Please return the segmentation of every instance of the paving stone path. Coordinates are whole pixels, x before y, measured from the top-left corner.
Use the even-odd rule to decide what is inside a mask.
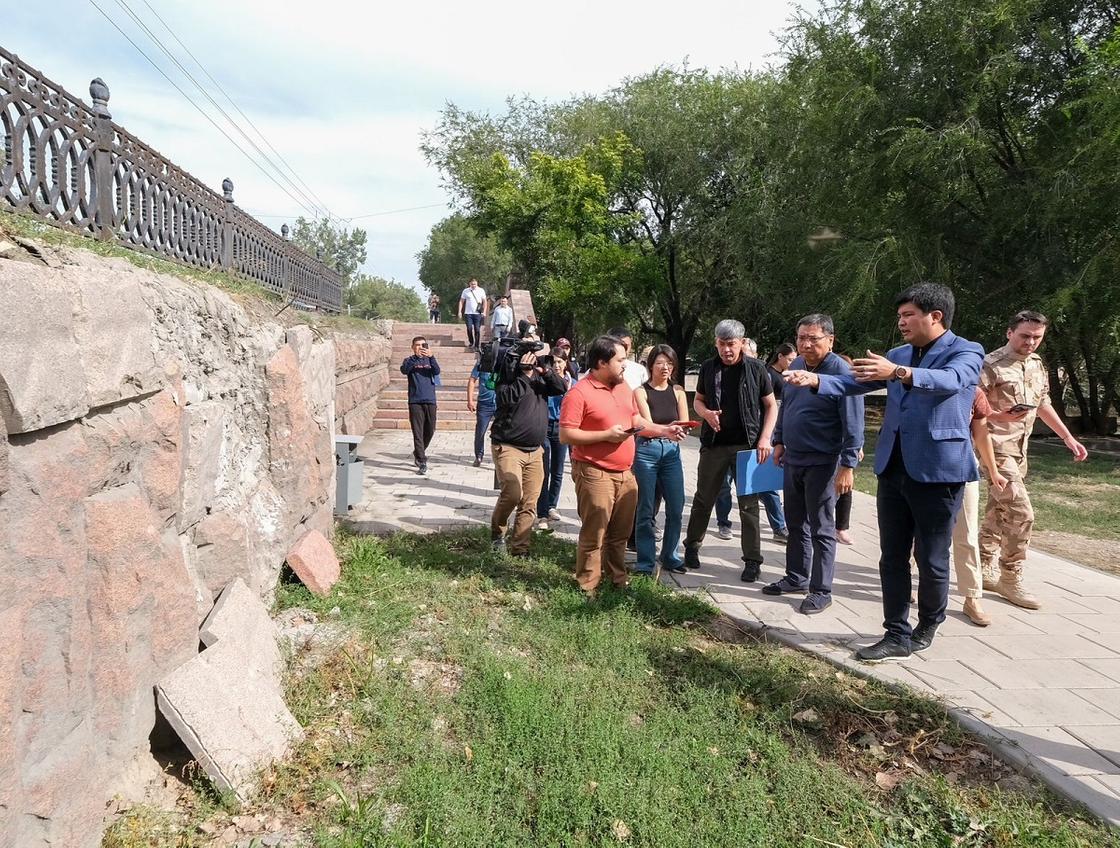
[[[740,583],[738,538],[726,543],[710,533],[701,551],[702,570],[662,579],[684,591],[703,593],[723,611],[773,639],[813,652],[850,671],[906,686],[943,699],[965,726],[990,740],[1006,758],[1026,766],[1063,795],[1073,798],[1110,823],[1120,827],[1120,578],[1032,550],[1026,569],[1027,583],[1043,602],[1042,611],[1023,611],[992,595],[984,600],[994,624],[981,630],[962,616],[960,596],[951,596],[949,613],[931,649],[903,663],[867,666],[852,660],[852,651],[877,639],[882,633],[877,564],[878,552],[874,498],[856,492],[852,523],[853,546],[840,546],[832,608],[810,618],[797,612],[798,599],[762,596],[759,588],[784,573],[784,548],[769,541],[764,520],[762,580],[753,584]],[[364,503],[351,514],[357,529],[380,534],[395,531],[425,532],[487,524],[495,498],[492,463],[476,468],[471,465],[473,433],[438,431],[429,452],[430,476],[420,477],[412,464],[410,433],[400,431],[371,433],[358,451],[365,461]],[[556,532],[574,539],[578,526],[572,481],[566,480],[560,507],[563,521],[553,523]],[[690,439],[684,450],[687,493],[693,492],[699,443]]]

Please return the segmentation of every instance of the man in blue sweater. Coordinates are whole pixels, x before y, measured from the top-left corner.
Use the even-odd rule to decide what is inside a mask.
[[[822,375],[803,368],[785,372],[786,385],[806,386],[826,397],[861,394],[880,388],[887,389],[887,405],[876,448],[877,506],[881,553],[879,567],[883,598],[885,636],[879,641],[856,652],[856,658],[869,663],[902,659],[930,647],[945,615],[948,594],[950,543],[965,483],[979,479],[970,430],[972,406],[984,353],[982,346],[957,336],[950,330],[956,301],[946,286],[924,283],[908,288],[896,297],[897,325],[904,344],[881,356],[868,351],[864,358],[855,359],[852,375]],[[911,552],[916,556],[919,574],[917,628],[910,628]]]
[[[809,616],[830,607],[836,553],[835,506],[837,496],[852,489],[853,474],[864,439],[864,402],[861,396],[827,397],[801,386],[788,386],[785,391],[773,439],[775,463],[784,467],[784,497],[788,537],[785,577],[762,588],[765,595],[778,595],[809,592],[798,609]],[[810,314],[799,321],[795,332],[799,354],[790,367],[819,374],[844,375],[851,373],[846,363],[833,352],[834,328],[832,317],[824,314]]]
[[[426,475],[428,470],[426,450],[432,439],[436,426],[436,389],[440,368],[436,358],[432,356],[426,339],[420,335],[412,339],[412,355],[405,359],[400,368],[401,373],[408,377],[408,409],[414,447],[414,462],[417,466],[419,474]]]

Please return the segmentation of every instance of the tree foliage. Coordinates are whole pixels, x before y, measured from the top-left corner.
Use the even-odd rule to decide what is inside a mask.
[[[344,289],[354,281],[358,271],[367,259],[367,233],[361,228],[349,229],[334,225],[327,219],[308,220],[302,217],[296,219],[291,235],[292,241],[311,256],[317,257],[340,273],[343,279]]]
[[[830,0],[815,14],[799,13],[784,34],[778,64],[761,74],[662,67],[604,93],[555,104],[513,99],[504,115],[475,114],[450,106],[423,146],[476,231],[492,235],[523,272],[549,327],[572,327],[585,337],[613,323],[633,323],[648,340],[665,340],[682,353],[707,354],[711,324],[728,314],[741,318],[765,349],[790,338],[798,315],[819,310],[834,314],[842,349],[884,348],[897,341],[892,304],[895,293],[919,279],[943,282],[955,289],[959,305],[955,328],[991,349],[1002,344],[1006,319],[1019,308],[1040,308],[1055,318],[1045,352],[1058,399],[1067,390],[1086,426],[1103,427],[1120,385],[1120,194],[1115,183],[1120,157],[1120,22],[1113,0]]]
[[[360,274],[346,289],[344,299],[353,316],[368,319],[384,318],[408,322],[421,322],[426,320],[428,316],[426,305],[413,289],[401,283],[375,276]]]
[[[502,249],[493,236],[481,235],[471,221],[461,214],[455,214],[444,219],[432,227],[426,247],[417,255],[420,281],[432,292],[439,296],[445,317],[454,313],[461,291],[471,277],[476,277],[484,288],[492,295],[497,288],[504,291],[506,279],[513,267],[513,261],[508,252]]]

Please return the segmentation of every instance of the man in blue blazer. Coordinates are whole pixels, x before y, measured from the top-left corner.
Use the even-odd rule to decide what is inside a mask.
[[[879,566],[883,595],[885,637],[855,654],[865,663],[901,659],[929,647],[944,616],[948,598],[950,549],[953,526],[960,507],[965,482],[979,480],[970,431],[971,410],[984,354],[982,347],[949,331],[955,306],[954,296],[947,287],[929,283],[911,286],[896,297],[898,328],[907,344],[893,349],[884,357],[867,352],[867,357],[855,360],[853,374],[832,376],[805,371],[786,371],[786,382],[808,387],[825,396],[860,394],[886,387],[889,397],[876,449],[875,472],[878,476],[877,507],[881,553]],[[918,626],[912,630],[908,620],[911,588],[910,556],[913,549],[918,565]]]

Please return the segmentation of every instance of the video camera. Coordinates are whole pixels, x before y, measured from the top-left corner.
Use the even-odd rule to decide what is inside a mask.
[[[535,353],[547,347],[543,342],[513,337],[504,337],[481,345],[481,352],[479,370],[490,374],[488,389],[500,382],[513,382],[517,375],[520,360],[526,353]],[[545,366],[551,365],[551,356],[538,358],[538,364]]]

